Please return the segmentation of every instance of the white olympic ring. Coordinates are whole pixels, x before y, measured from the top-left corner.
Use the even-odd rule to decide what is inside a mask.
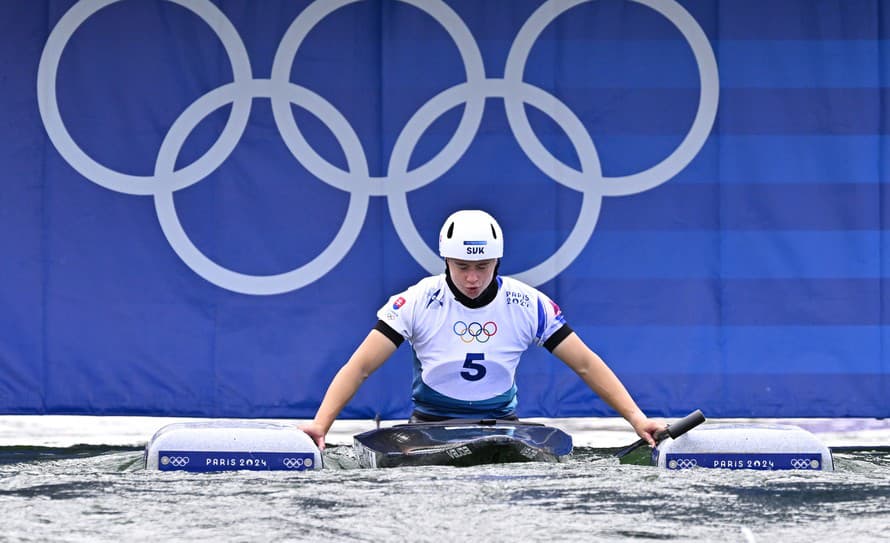
[[[323,277],[344,258],[361,232],[371,196],[385,196],[393,224],[408,253],[430,273],[441,273],[443,260],[423,241],[408,210],[407,193],[437,180],[459,161],[478,132],[487,98],[503,98],[509,125],[522,150],[540,170],[559,183],[583,194],[577,223],[560,247],[543,262],[514,276],[535,287],[555,277],[581,253],[595,229],[603,196],[631,195],[665,183],[689,164],[704,144],[716,117],[719,89],[716,59],[704,32],[692,16],[674,0],[629,0],[650,7],[677,27],[690,46],[699,70],[700,90],[698,109],[688,134],[672,153],[655,166],[628,176],[604,177],[596,148],[581,120],[556,96],[523,81],[525,66],[535,41],[548,24],[569,9],[592,0],[547,0],[525,21],[510,49],[502,78],[486,78],[481,52],[464,21],[442,0],[402,0],[434,18],[453,39],[465,67],[466,81],[444,90],[420,107],[398,135],[384,177],[371,177],[367,158],[355,130],[332,104],[312,91],[288,81],[296,53],[308,33],[329,14],[358,0],[317,0],[300,13],[289,26],[275,55],[270,79],[254,79],[245,45],[227,17],[209,0],[167,0],[185,7],[205,21],[221,41],[231,63],[234,80],[200,97],[177,118],[163,139],[152,176],[138,176],[121,173],[97,163],[74,142],[59,112],[56,81],[61,56],[72,35],[93,13],[121,0],[82,0],[67,11],[52,30],[41,55],[37,80],[39,112],[49,137],[62,157],[79,173],[100,186],[122,193],[153,196],[161,228],[174,251],[198,275],[222,288],[241,293],[261,295],[278,294],[299,289]],[[253,98],[270,98],[275,123],[289,151],[318,180],[351,194],[342,226],[329,246],[311,261],[291,271],[273,275],[249,275],[230,270],[209,259],[190,240],[177,216],[172,193],[203,180],[227,159],[246,129]],[[334,166],[319,155],[304,138],[291,112],[291,104],[296,104],[323,122],[336,138],[347,159],[348,171]],[[579,171],[559,161],[538,140],[525,113],[525,103],[549,115],[568,136],[581,162]],[[219,139],[196,161],[176,171],[175,162],[187,137],[206,116],[229,103],[233,106]],[[444,113],[463,104],[463,112],[457,130],[442,150],[426,163],[409,171],[409,160],[421,136]]]

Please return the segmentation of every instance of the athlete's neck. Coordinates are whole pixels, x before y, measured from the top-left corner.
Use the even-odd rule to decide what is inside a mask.
[[[498,291],[498,283],[497,268],[500,266],[498,261],[490,284],[475,298],[471,298],[462,293],[453,282],[447,264],[446,267],[446,283],[457,301],[469,308],[479,308],[487,305],[494,300]]]

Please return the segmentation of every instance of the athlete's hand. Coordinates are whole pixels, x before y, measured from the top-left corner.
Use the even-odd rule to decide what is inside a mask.
[[[325,442],[326,430],[319,424],[313,421],[307,424],[297,427],[311,437],[312,437],[320,450],[325,450]]]
[[[656,443],[654,435],[661,431],[666,429],[666,424],[648,418],[641,414],[637,417],[632,417],[629,421],[638,435],[646,441],[650,446],[654,447]]]

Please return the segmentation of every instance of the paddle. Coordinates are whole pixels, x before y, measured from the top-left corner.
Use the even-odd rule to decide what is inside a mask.
[[[701,410],[696,410],[685,417],[673,423],[666,426],[665,430],[658,432],[653,436],[657,444],[666,438],[670,437],[675,439],[702,423],[706,420]],[[646,463],[639,461],[648,455],[639,453],[632,454],[643,446],[648,444],[643,438],[622,449],[615,454],[620,460],[621,463],[630,463],[635,464]]]

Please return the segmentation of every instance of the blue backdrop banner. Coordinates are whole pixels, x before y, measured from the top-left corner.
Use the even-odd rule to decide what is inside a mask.
[[[649,415],[678,416],[700,407],[709,417],[889,416],[890,282],[888,104],[890,1],[731,0],[378,0],[232,0],[10,0],[0,3],[0,163],[0,412],[307,418],[313,415],[330,380],[376,322],[375,312],[393,294],[445,267],[436,252],[438,230],[446,215],[460,208],[484,208],[501,221],[506,247],[500,271],[538,287],[560,304],[571,327],[608,362]],[[614,415],[566,366],[541,347],[531,349],[519,367],[520,417]],[[342,416],[402,418],[410,412],[411,351],[407,344],[365,383]]]

